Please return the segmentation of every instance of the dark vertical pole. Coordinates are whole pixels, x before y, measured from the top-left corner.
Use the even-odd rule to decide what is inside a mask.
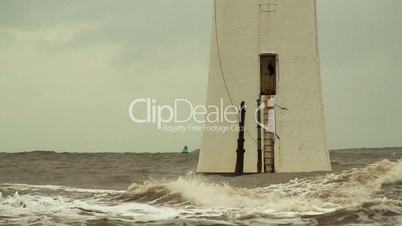
[[[244,135],[245,115],[246,112],[245,107],[245,103],[246,102],[242,101],[240,107],[240,113],[239,132],[239,137],[237,141],[237,149],[236,151],[237,155],[235,173],[236,175],[240,175],[243,174],[244,162],[244,152],[245,154],[244,144],[245,138],[244,140]]]
[[[257,146],[258,144],[257,151],[258,160],[257,165],[257,172],[260,173],[262,172],[262,151],[261,146],[262,142],[261,133],[261,110],[259,107],[261,104],[261,99],[260,97],[257,101],[257,108],[259,109],[257,112]]]

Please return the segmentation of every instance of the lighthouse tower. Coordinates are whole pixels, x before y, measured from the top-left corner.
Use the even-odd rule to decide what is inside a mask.
[[[231,116],[234,120],[210,121],[206,123],[206,128],[243,128],[243,133],[233,129],[226,131],[207,129],[203,133],[201,149],[197,171],[205,173],[232,173],[239,169],[244,173],[269,172],[297,172],[330,171],[331,167],[326,142],[319,62],[316,5],[316,0],[214,0],[214,11],[207,100],[208,106],[239,106],[243,101],[246,106],[245,111]],[[244,115],[244,123],[239,125],[240,115]]]

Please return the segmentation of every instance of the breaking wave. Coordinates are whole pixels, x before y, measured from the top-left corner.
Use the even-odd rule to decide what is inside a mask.
[[[271,205],[278,209],[289,210],[293,211],[300,210],[298,203],[309,204],[308,209],[314,206],[319,210],[326,209],[332,210],[347,205],[356,205],[371,199],[375,193],[380,191],[383,185],[392,184],[402,182],[402,160],[396,162],[392,162],[388,160],[383,160],[363,168],[347,170],[339,174],[329,174],[308,179],[296,179],[284,184],[277,184],[262,188],[252,189],[240,188],[232,187],[226,184],[221,185],[207,182],[201,178],[196,176],[191,176],[181,177],[173,181],[149,181],[142,184],[133,184],[129,187],[127,192],[121,195],[120,198],[126,201],[131,201],[164,204],[189,204],[197,206],[210,207],[234,207],[238,208],[249,207],[257,207],[265,205]]]
[[[174,181],[152,181],[141,184],[132,184],[125,193],[118,197],[126,201],[144,202],[148,204],[171,205],[185,205],[200,208],[208,208],[229,210],[243,217],[294,218],[312,219],[320,224],[342,222],[342,219],[346,219],[346,223],[372,222],[375,217],[384,221],[383,217],[398,216],[396,220],[401,221],[402,211],[402,202],[401,198],[402,190],[402,160],[395,162],[384,160],[363,168],[348,170],[338,174],[329,174],[308,179],[296,179],[284,184],[277,184],[262,188],[250,189],[232,187],[226,184],[211,184],[196,176],[189,176],[180,178]],[[390,193],[384,194],[386,187],[394,184],[395,194]]]
[[[242,224],[278,224],[282,223],[330,225],[341,222],[347,224],[352,223],[357,224],[364,223],[387,222],[391,224],[402,224],[402,160],[395,162],[384,160],[359,169],[348,170],[338,174],[332,174],[304,179],[296,179],[284,184],[277,184],[266,187],[253,189],[239,188],[224,184],[217,184],[211,183],[198,176],[190,175],[170,181],[166,180],[157,181],[153,180],[138,184],[132,184],[127,191],[116,191],[84,189],[70,189],[65,187],[51,186],[10,185],[0,187],[0,223],[14,223],[18,222],[35,223],[64,222],[68,224],[106,218],[111,219],[119,224],[137,222],[188,223],[198,225],[211,224],[215,225]],[[12,190],[18,190],[22,194],[6,194]],[[59,194],[52,197],[48,194]]]

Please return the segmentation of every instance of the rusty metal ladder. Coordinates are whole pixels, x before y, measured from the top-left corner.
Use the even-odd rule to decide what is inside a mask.
[[[264,129],[263,132],[263,142],[264,146],[263,150],[264,156],[264,171],[265,173],[269,173],[274,172],[274,151],[275,139],[274,133],[268,131]],[[263,110],[263,121],[264,125],[268,125],[269,116],[269,112],[268,111],[273,107],[265,107]],[[267,101],[268,100],[264,100],[265,104],[265,106],[268,106]]]

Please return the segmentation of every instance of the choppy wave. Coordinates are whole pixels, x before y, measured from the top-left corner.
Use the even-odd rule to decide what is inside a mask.
[[[335,223],[352,224],[368,224],[382,222],[390,224],[402,224],[402,160],[395,162],[384,160],[363,168],[350,170],[337,174],[331,174],[305,179],[297,179],[284,184],[278,184],[256,189],[237,188],[226,184],[216,184],[210,183],[197,176],[191,175],[171,181],[149,181],[142,184],[132,184],[127,191],[96,190],[88,189],[75,189],[57,186],[37,186],[4,184],[0,186],[0,223],[5,224],[17,223],[30,224],[52,224],[61,223],[66,225],[78,222],[85,223],[96,220],[106,220],[118,224],[125,224],[151,222],[178,224],[185,222],[190,225],[223,224],[276,224],[283,223],[331,225]]]
[[[380,191],[383,185],[402,182],[402,161],[394,162],[388,160],[384,160],[363,168],[345,171],[339,174],[329,174],[309,179],[296,179],[284,184],[277,184],[262,188],[250,189],[232,187],[226,184],[221,185],[208,183],[198,177],[194,176],[181,177],[174,181],[149,181],[142,184],[133,184],[129,187],[127,192],[120,196],[122,199],[134,201],[150,201],[163,200],[168,203],[180,203],[185,202],[195,205],[211,207],[236,207],[240,208],[261,206],[262,204],[273,203],[278,207],[278,202],[286,201],[287,207],[289,201],[298,203],[299,202],[315,204],[324,208],[330,207],[339,208],[338,206],[358,204],[368,200],[376,192]]]

